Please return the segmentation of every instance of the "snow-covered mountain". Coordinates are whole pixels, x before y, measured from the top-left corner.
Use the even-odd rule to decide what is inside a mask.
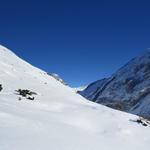
[[[90,84],[84,91],[78,92],[82,95],[92,101],[117,109],[125,111],[142,116],[146,118],[150,119],[150,49],[148,49],[143,54],[133,59],[124,66],[121,68],[109,78],[100,80]]]
[[[82,97],[74,92],[70,87],[64,85],[43,71],[29,64],[18,57],[8,49],[0,45],[0,83],[2,86],[0,93],[0,150],[53,150],[100,150],[98,149],[107,150],[131,150],[135,149],[137,150],[146,149],[149,147],[150,135],[150,127],[145,127],[135,122],[137,116],[132,115],[108,108],[86,100]],[[28,99],[33,93],[34,99]]]
[[[87,86],[81,86],[79,87],[72,87],[75,92],[82,91],[85,89],[86,89]]]

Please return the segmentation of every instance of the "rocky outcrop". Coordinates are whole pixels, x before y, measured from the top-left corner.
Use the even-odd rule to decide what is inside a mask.
[[[48,73],[48,75],[52,76],[54,78],[58,81],[65,85],[69,85],[57,74],[55,73]]]

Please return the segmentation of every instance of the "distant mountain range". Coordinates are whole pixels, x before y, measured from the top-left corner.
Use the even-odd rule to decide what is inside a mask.
[[[88,85],[86,89],[77,93],[79,93],[86,98],[94,102],[105,105],[109,107],[123,111],[129,112],[134,114],[142,116],[146,118],[150,119],[150,49],[147,49],[143,54],[137,57],[136,57],[130,61],[116,72],[111,77],[99,80]]]

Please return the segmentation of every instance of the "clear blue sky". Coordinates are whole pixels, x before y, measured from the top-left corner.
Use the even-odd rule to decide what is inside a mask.
[[[89,1],[77,0],[67,0],[69,1],[61,0],[40,0],[36,1],[32,0],[28,1],[29,0],[2,0],[0,6],[0,44],[1,44],[11,49],[20,56],[32,64],[43,69],[48,72],[56,72],[70,84],[73,86],[77,86],[89,83],[98,79],[109,76],[120,67],[133,57],[137,55],[150,46],[150,1],[140,0],[93,0]]]

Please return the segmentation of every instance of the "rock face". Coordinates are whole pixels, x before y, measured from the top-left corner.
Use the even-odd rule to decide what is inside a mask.
[[[124,66],[121,68],[109,78],[100,80],[95,82],[91,84],[84,90],[79,92],[80,94],[90,100],[107,106],[113,108],[139,115],[144,117],[150,119],[150,49],[148,49],[145,53],[133,59]]]

